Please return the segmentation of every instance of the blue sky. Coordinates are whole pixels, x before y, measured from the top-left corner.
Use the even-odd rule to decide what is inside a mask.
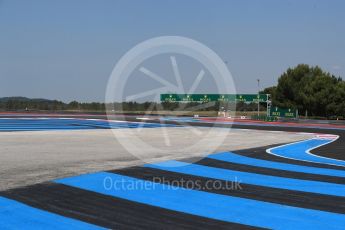
[[[253,93],[257,91],[256,79],[260,77],[263,87],[275,85],[280,74],[290,67],[303,63],[320,66],[327,71],[345,78],[345,1],[322,0],[309,1],[305,0],[283,1],[269,0],[255,1],[244,0],[240,1],[220,0],[164,0],[89,0],[0,0],[0,96],[21,96],[57,99],[68,102],[72,100],[87,101],[103,101],[108,78],[116,62],[131,48],[138,43],[152,37],[170,35],[186,36],[201,42],[212,49],[227,62],[236,84],[237,92],[246,93]]]

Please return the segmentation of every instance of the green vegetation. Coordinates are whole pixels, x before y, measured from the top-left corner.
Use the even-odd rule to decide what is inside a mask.
[[[55,100],[39,99],[31,99],[23,97],[6,97],[4,98],[0,98],[0,111],[72,111],[79,112],[77,111],[86,112],[105,112],[105,104],[96,102],[88,103],[82,103],[75,101],[67,103]],[[165,102],[160,103],[152,102],[146,102],[142,103],[134,102],[123,102],[121,103],[114,103],[115,112],[118,111],[122,111],[136,113],[142,113],[146,111],[152,111],[157,113],[159,111],[170,111],[169,113],[181,111],[189,111],[191,112],[186,114],[193,114],[193,108],[200,105],[202,103],[194,102],[184,104]],[[204,108],[201,107],[196,111],[201,112],[211,112],[216,114],[219,109],[223,107],[224,110],[229,110],[230,104],[225,104],[217,102],[212,105],[209,105]],[[257,111],[257,103],[246,104],[242,102],[237,103],[237,111]]]
[[[22,110],[35,111],[39,110],[52,111],[74,110],[83,111],[104,111],[104,103],[95,103],[97,102],[89,103],[81,103],[74,101],[67,104],[61,101],[54,100],[40,99],[32,99],[24,97],[5,97],[0,99],[0,110],[5,111],[24,111]]]
[[[29,109],[32,110],[59,110],[63,108],[65,104],[63,102],[55,100],[39,99],[31,99],[24,97],[3,97],[5,98],[0,98],[0,110],[10,111],[23,110]]]
[[[279,77],[277,86],[267,88],[260,93],[272,94],[272,104],[281,108],[291,108],[298,109],[300,115],[311,117],[345,118],[345,83],[342,79],[324,71],[317,66],[313,67],[304,64],[300,64],[294,68],[290,68]],[[36,111],[40,110],[49,111],[66,111],[99,112],[105,112],[105,104],[96,102],[88,103],[82,103],[75,101],[68,103],[55,100],[37,99],[31,99],[23,97],[8,97],[4,98],[0,98],[0,111]],[[149,102],[140,103],[136,102],[124,102],[122,103],[115,103],[115,111],[124,111],[130,113],[141,113],[153,110],[153,113],[159,114],[163,113],[170,114],[182,114],[178,111],[191,111],[187,114],[193,114],[194,112],[191,108],[201,104],[194,102],[183,104],[165,102],[161,103]],[[233,106],[217,102],[213,105],[198,109],[198,114],[215,114],[216,111],[223,110],[228,110]],[[247,115],[257,110],[257,103],[251,103],[249,104],[240,102],[236,104],[237,114]],[[261,111],[266,109],[262,103]]]
[[[272,100],[273,106],[277,106],[283,108],[296,108],[299,110],[299,114],[306,116],[321,117],[333,118],[337,117],[341,118],[345,118],[345,82],[340,78],[323,71],[319,66],[311,67],[304,64],[300,64],[294,68],[290,68],[279,77],[277,86],[267,88],[261,93],[267,93],[272,95]]]

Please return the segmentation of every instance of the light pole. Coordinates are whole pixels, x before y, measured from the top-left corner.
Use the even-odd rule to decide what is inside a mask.
[[[257,97],[258,103],[258,118],[259,120],[260,112],[260,99],[259,101],[260,97],[259,99],[260,95],[260,79],[257,79],[258,85],[258,99]]]

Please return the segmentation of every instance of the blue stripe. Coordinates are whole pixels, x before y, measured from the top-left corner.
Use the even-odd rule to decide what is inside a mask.
[[[110,173],[101,172],[97,173],[56,180],[55,182],[103,194],[172,210],[224,221],[232,222],[260,227],[279,229],[344,229],[345,215],[307,209],[288,206],[265,202],[210,193],[171,186]]]
[[[107,129],[134,128],[142,127],[143,128],[147,128],[170,127],[177,127],[177,125],[162,124],[156,123],[151,123],[129,122],[109,122],[102,120],[63,119],[0,119],[0,131],[28,131],[51,130],[71,130],[94,129],[98,128]]]
[[[250,165],[254,166],[274,169],[290,171],[297,172],[323,175],[341,177],[345,177],[345,171],[329,169],[313,167],[297,165],[276,162],[258,159],[244,156],[236,154],[229,152],[223,152],[225,153],[220,153],[208,155],[207,158],[219,160],[227,162]]]
[[[155,168],[167,171],[175,172],[199,176],[223,180],[230,181],[240,181],[243,183],[269,187],[276,188],[294,190],[299,191],[316,193],[328,195],[345,196],[345,185],[314,181],[303,180],[272,176],[265,175],[245,172],[236,171],[205,166],[196,164],[190,164],[173,160],[154,164],[146,164],[145,167]]]
[[[345,161],[319,157],[319,156],[312,155],[307,153],[308,150],[332,142],[332,140],[313,138],[315,139],[312,139],[283,146],[276,147],[268,150],[271,151],[270,152],[276,155],[288,158],[299,160],[325,164],[329,164],[341,166],[345,166]]]
[[[102,229],[100,227],[83,222],[44,211],[31,207],[13,200],[8,199],[0,196],[0,221],[1,229]]]

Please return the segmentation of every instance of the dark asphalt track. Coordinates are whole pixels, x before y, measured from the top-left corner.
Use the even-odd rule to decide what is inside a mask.
[[[224,222],[160,208],[126,200],[112,197],[64,185],[52,183],[46,183],[30,186],[25,188],[8,191],[1,194],[1,195],[27,204],[31,206],[55,213],[101,226],[112,229],[205,229],[258,229],[248,226],[239,224]]]
[[[254,229],[251,226],[221,221],[143,204],[123,199],[113,197],[60,184],[50,182],[1,192],[0,195],[11,199],[16,200],[37,208],[112,229],[250,229]],[[215,181],[215,179],[138,166],[129,168],[110,171],[110,173],[114,173],[155,182],[158,178],[168,184],[174,181],[179,180],[198,182],[201,186],[194,189],[212,193],[280,204],[291,206],[336,213],[345,214],[345,197],[336,196],[274,188],[247,184],[241,184],[242,189],[224,189],[227,181],[217,180],[221,189],[209,188],[205,185],[211,181]],[[344,185],[345,181],[343,177],[320,175],[265,168],[204,158],[194,164],[246,172],[312,181],[320,181]],[[305,132],[332,134],[341,136],[337,141],[314,150],[313,153],[322,156],[345,160],[345,130],[340,130],[293,127],[253,126],[232,125],[233,128],[239,128],[276,131]],[[283,158],[266,153],[266,149],[274,146],[267,146],[258,148],[235,151],[234,153],[254,158],[299,165],[335,169],[345,171],[344,167],[307,162]],[[187,124],[194,126],[212,126],[212,124],[192,122]],[[182,124],[179,122],[165,121],[169,124]],[[215,124],[219,127],[230,127],[230,125]],[[129,121],[137,120],[130,116]],[[185,159],[186,163],[193,159]]]
[[[311,153],[321,156],[342,160],[345,160],[345,130],[330,129],[324,128],[323,129],[307,127],[292,127],[270,126],[248,125],[231,124],[233,125],[227,124],[218,124],[220,123],[215,124],[202,122],[184,122],[168,121],[164,121],[165,124],[189,125],[191,126],[214,127],[229,127],[243,129],[263,130],[272,131],[302,132],[317,133],[338,135],[339,139],[331,143],[311,151]],[[126,120],[129,121],[139,121],[135,118],[131,117],[127,117]],[[149,121],[157,123],[161,121],[155,120]]]

